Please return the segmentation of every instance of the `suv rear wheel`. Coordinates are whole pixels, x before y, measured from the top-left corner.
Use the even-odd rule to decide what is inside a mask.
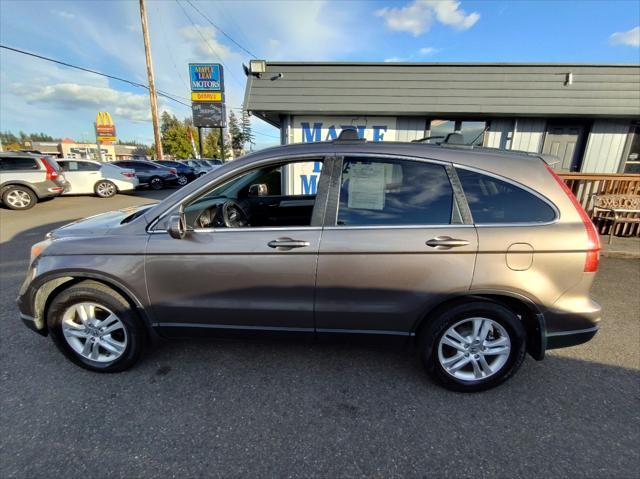
[[[26,187],[18,185],[11,185],[4,188],[1,195],[2,201],[8,208],[15,210],[24,210],[32,208],[37,203],[38,199],[34,192],[30,189]]]
[[[465,392],[476,392],[494,387],[505,381],[516,372],[523,362],[526,352],[526,331],[519,318],[509,309],[497,303],[478,301],[457,305],[443,312],[431,321],[421,336],[420,341],[422,359],[429,374],[438,382],[449,389]]]
[[[144,345],[144,330],[139,318],[125,299],[115,291],[101,283],[93,281],[83,281],[63,291],[54,298],[48,311],[47,320],[52,339],[58,348],[72,361],[82,367],[96,372],[117,372],[129,368],[138,360]]]

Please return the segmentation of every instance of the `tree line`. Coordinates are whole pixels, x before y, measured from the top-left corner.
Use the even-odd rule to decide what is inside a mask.
[[[191,118],[186,118],[181,121],[176,116],[164,111],[161,116],[160,129],[163,152],[176,158],[194,158],[194,147],[199,152],[199,141],[197,129],[194,125]],[[248,114],[244,111],[239,119],[232,110],[229,115],[229,121],[227,130],[224,134],[225,159],[240,156],[255,143]],[[202,149],[204,157],[222,159],[222,148],[219,128],[207,129],[202,128]]]

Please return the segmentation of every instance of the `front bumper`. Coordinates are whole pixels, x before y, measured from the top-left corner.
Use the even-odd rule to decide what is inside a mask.
[[[39,329],[36,324],[35,317],[22,313],[20,313],[20,318],[25,326],[37,333],[43,336],[47,336],[47,331],[45,328]]]

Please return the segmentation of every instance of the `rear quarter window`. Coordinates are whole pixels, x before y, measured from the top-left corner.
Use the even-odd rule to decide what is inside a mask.
[[[545,201],[528,191],[508,182],[477,172],[458,168],[457,173],[463,188],[475,224],[526,223],[544,223],[553,221],[556,217],[554,209]]]
[[[38,164],[34,158],[16,157],[4,157],[0,159],[0,171],[15,171],[36,170],[40,169]]]

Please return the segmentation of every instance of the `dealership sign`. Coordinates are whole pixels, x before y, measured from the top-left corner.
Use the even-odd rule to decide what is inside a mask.
[[[116,133],[115,125],[110,114],[107,112],[98,112],[96,118],[95,123],[95,127],[96,137],[98,141],[103,142],[115,142],[117,138]]]
[[[192,104],[193,122],[195,127],[216,128],[224,128],[226,124],[225,108],[223,103],[205,102],[193,102]]]
[[[224,91],[223,70],[221,64],[189,64],[189,71],[191,91],[215,91],[220,92]]]

